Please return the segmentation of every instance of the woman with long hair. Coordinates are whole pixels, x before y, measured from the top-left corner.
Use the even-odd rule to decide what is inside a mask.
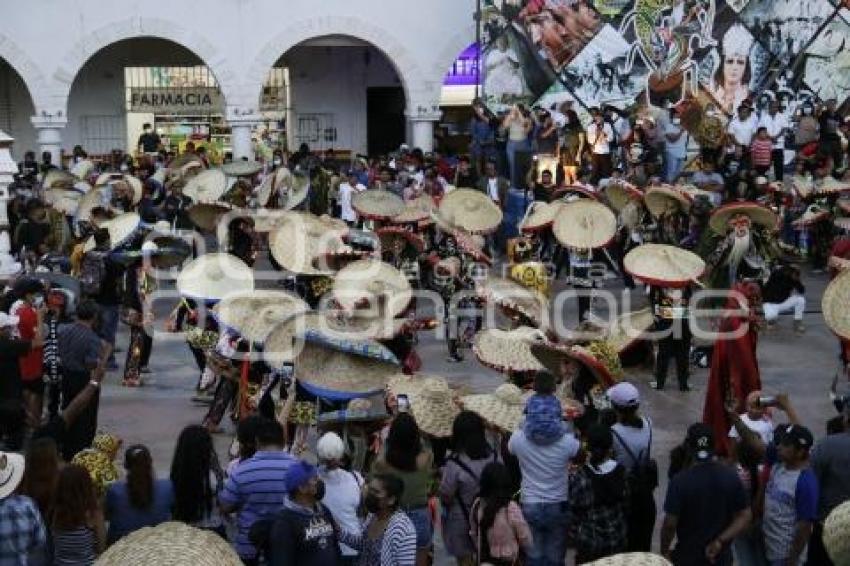
[[[74,566],[91,565],[105,547],[105,529],[103,513],[98,501],[93,483],[88,471],[78,465],[68,465],[59,474],[52,506],[51,530],[53,539],[53,565],[58,566],[63,565]]]
[[[174,496],[171,480],[156,480],[150,451],[144,446],[139,444],[128,447],[125,452],[124,465],[126,472],[126,480],[111,484],[106,494],[105,511],[110,524],[107,539],[110,545],[127,534],[146,526],[155,526],[170,519]]]
[[[454,419],[452,433],[452,452],[445,465],[439,490],[440,499],[444,510],[443,523],[443,539],[448,553],[455,557],[460,566],[470,565],[474,563],[475,545],[469,534],[470,510],[479,489],[479,480],[485,466],[497,459],[496,453],[490,448],[485,437],[485,423],[478,414],[470,411],[463,411]]]
[[[203,426],[191,425],[183,429],[178,439],[172,462],[170,477],[174,493],[174,505],[172,515],[173,520],[180,521],[196,527],[214,531],[224,537],[225,533],[221,516],[216,510],[215,502],[223,480],[223,474],[209,433]]]
[[[19,490],[20,494],[28,496],[36,503],[43,518],[49,518],[51,514],[51,508],[58,478],[61,461],[56,443],[52,438],[42,437],[31,442],[26,454],[26,462],[24,476]]]
[[[753,36],[740,24],[733,24],[723,36],[721,60],[711,80],[710,90],[722,108],[727,114],[731,114],[750,94],[749,86],[752,74],[750,56],[753,44]]]
[[[586,138],[584,129],[576,112],[571,109],[567,109],[565,113],[566,122],[562,130],[562,140],[559,145],[560,149],[560,162],[563,172],[563,184],[568,185],[575,184],[578,180],[578,173],[586,143]]]
[[[490,462],[482,471],[479,497],[474,503],[471,510],[470,534],[476,546],[479,564],[488,563],[497,566],[505,566],[515,564],[519,558],[521,550],[530,548],[533,542],[531,532],[520,507],[513,499],[512,478],[507,468],[500,463]]]
[[[404,490],[400,503],[415,527],[417,536],[417,566],[423,566],[428,563],[428,556],[432,547],[433,529],[432,519],[428,505],[430,485],[434,476],[433,467],[433,456],[432,451],[423,447],[420,430],[412,416],[407,413],[399,413],[392,422],[385,445],[385,453],[374,462],[372,473],[389,474],[399,477],[403,482]]]

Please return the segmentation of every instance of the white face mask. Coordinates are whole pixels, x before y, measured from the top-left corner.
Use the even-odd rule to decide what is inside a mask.
[[[281,164],[282,163],[280,159],[274,159],[273,162],[274,165],[277,166]]]
[[[33,306],[37,308],[41,307],[44,303],[44,298],[42,295],[38,295],[34,298],[33,302]]]
[[[120,167],[120,171],[122,172],[126,172],[128,171],[128,167],[126,164],[122,164]]]
[[[678,125],[681,123],[681,119],[679,117],[675,117],[671,120],[674,125]]]

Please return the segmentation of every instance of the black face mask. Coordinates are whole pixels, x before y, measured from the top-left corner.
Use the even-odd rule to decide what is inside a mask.
[[[372,493],[368,493],[364,500],[364,504],[368,512],[374,514],[378,513],[381,509],[381,503],[379,498]]]
[[[316,501],[320,501],[324,498],[326,491],[326,486],[322,480],[318,480],[316,484],[316,491],[315,495]]]

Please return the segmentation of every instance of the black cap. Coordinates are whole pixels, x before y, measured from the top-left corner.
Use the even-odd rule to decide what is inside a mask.
[[[808,450],[812,447],[814,440],[812,433],[804,426],[790,424],[785,426],[779,443],[783,445],[788,445]]]
[[[686,444],[696,459],[702,461],[710,459],[714,453],[714,434],[711,428],[707,425],[703,423],[695,423],[690,426],[687,433]]]

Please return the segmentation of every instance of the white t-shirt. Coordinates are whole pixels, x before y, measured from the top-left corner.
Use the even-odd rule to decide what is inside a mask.
[[[774,142],[773,149],[784,149],[785,139],[783,135],[780,135],[783,131],[789,127],[786,117],[781,113],[777,112],[776,116],[772,116],[768,113],[764,113],[757,127],[763,127],[767,128],[768,135],[773,138],[778,136],[777,141]]]
[[[587,140],[591,145],[593,153],[598,154],[610,154],[610,143],[614,136],[612,128],[608,122],[604,122],[600,132],[597,122],[592,122],[587,129]]]
[[[347,221],[353,222],[357,220],[357,214],[352,205],[354,194],[361,192],[367,189],[359,183],[353,188],[348,182],[340,183],[339,190],[339,203],[341,210],[341,219]]]
[[[319,474],[320,479],[324,482],[326,490],[322,502],[329,510],[342,531],[356,533],[361,531],[361,525],[357,512],[361,499],[361,491],[364,481],[359,474],[338,468],[329,471],[321,467]],[[357,556],[357,551],[341,543],[340,544],[341,553],[345,556]]]
[[[665,135],[666,151],[670,156],[678,158],[683,158],[687,157],[687,146],[689,138],[687,131],[685,131],[681,124],[676,125],[669,121],[665,126],[664,133]],[[677,140],[673,141],[666,137],[669,134],[677,134],[681,131],[681,135]]]
[[[499,181],[498,176],[494,178],[488,178],[488,192],[490,199],[495,202],[499,202],[500,198],[499,193]]]
[[[745,121],[741,121],[739,117],[736,116],[729,124],[727,129],[728,133],[732,136],[737,144],[748,147],[750,144],[757,130],[757,122],[751,118]]]
[[[508,444],[508,450],[518,458],[522,476],[521,489],[523,503],[556,503],[568,500],[568,478],[567,467],[578,452],[581,446],[572,434],[565,434],[557,441],[548,445],[538,445],[528,439],[523,431],[520,430],[512,434]]]
[[[772,420],[765,416],[758,420],[753,420],[745,413],[739,416],[743,423],[751,430],[758,434],[766,445],[771,443],[773,440],[773,432],[774,426]],[[729,438],[738,439],[740,438],[738,432],[733,426],[728,434]]]

